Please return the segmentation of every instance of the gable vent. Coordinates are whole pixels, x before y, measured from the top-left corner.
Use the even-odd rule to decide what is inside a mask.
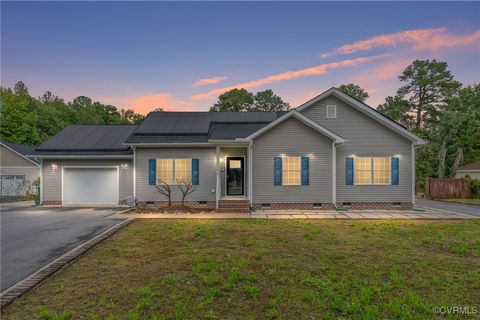
[[[337,115],[337,106],[335,105],[327,105],[326,108],[326,118],[329,119],[336,119]]]

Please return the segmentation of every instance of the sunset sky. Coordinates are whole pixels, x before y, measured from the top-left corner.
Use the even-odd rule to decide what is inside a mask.
[[[85,95],[101,102],[133,108],[142,114],[159,107],[172,111],[206,111],[223,91],[242,86],[254,92],[270,88],[295,107],[330,87],[350,82],[357,83],[371,93],[367,103],[375,108],[388,95],[393,95],[400,84],[397,78],[403,69],[415,59],[435,59],[445,61],[458,80],[467,85],[480,81],[480,2],[407,2],[403,3],[373,2],[363,3],[281,2],[245,3],[215,2],[202,3],[182,2],[173,3],[159,2],[1,2],[1,85],[11,87],[19,80],[25,81],[32,96],[39,96],[48,90],[68,101],[79,95]]]

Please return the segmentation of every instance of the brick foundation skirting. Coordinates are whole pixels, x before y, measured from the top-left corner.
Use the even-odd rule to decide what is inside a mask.
[[[262,203],[254,203],[252,207],[256,210],[264,209],[281,210],[289,210],[291,209],[296,210],[294,209],[301,210],[333,210],[334,208],[333,204],[331,203],[322,203],[322,206],[320,207],[313,206],[313,203],[270,203],[270,207],[268,208],[262,208]]]
[[[168,201],[156,201],[152,203],[148,202],[138,202],[138,206],[137,206],[139,209],[160,208],[168,206]],[[216,201],[207,201],[207,203],[206,204],[202,204],[197,201],[185,201],[185,206],[193,208],[202,208],[215,209],[216,205]],[[181,201],[173,201],[171,202],[172,206],[179,206],[181,205]]]
[[[369,209],[388,210],[409,210],[413,208],[413,204],[410,202],[403,202],[399,203],[389,202],[351,202],[351,205],[348,205],[343,202],[338,202],[337,205],[338,208],[349,208],[355,210]]]
[[[46,200],[48,201],[44,201],[43,200],[42,205],[62,205],[62,201],[58,200],[48,200],[50,201]]]

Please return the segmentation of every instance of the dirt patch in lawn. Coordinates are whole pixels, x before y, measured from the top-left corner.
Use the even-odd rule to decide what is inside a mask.
[[[141,220],[136,221],[42,284],[16,301],[2,312],[2,319],[131,319],[398,319],[444,319],[443,315],[434,315],[434,307],[465,306],[479,307],[480,295],[480,221],[407,221],[263,220]]]

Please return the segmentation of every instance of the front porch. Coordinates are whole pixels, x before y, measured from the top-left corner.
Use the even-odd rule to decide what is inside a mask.
[[[241,143],[233,144],[218,144],[216,147],[216,159],[215,163],[216,175],[216,188],[215,192],[216,198],[216,210],[219,212],[235,212],[248,213],[250,208],[251,202],[252,187],[251,183],[252,179],[251,164],[252,159],[251,148],[251,144]]]

